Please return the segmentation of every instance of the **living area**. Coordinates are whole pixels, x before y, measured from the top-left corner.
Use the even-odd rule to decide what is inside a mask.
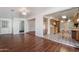
[[[79,20],[78,19],[78,8],[66,7],[0,7],[0,51],[29,51],[33,52],[37,51],[38,52],[44,51],[42,52],[47,51],[49,52],[50,51],[58,52],[57,51],[59,52],[66,51],[64,52],[69,51],[79,51],[79,41],[75,39],[78,39],[79,36],[77,36],[77,38],[73,35],[70,34],[74,34],[78,35],[78,31],[76,34],[74,31],[74,29],[77,29],[78,25],[77,25]],[[74,23],[76,19],[76,23],[74,25]],[[73,37],[74,39],[72,39]]]

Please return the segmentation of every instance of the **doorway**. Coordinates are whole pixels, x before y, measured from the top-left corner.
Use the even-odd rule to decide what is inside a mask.
[[[44,36],[48,34],[48,19],[46,18],[44,18],[44,19],[43,23],[44,21],[43,28],[43,34]]]
[[[24,21],[20,21],[19,27],[19,31],[20,33],[24,33]]]
[[[43,23],[44,21],[43,27],[44,25],[43,29],[44,27],[43,32],[43,34],[45,38],[49,38],[47,37],[57,34],[61,33],[60,32],[60,21],[58,20],[52,19],[44,18],[44,19]]]
[[[31,19],[29,19],[28,22],[28,32],[31,34],[35,35],[35,18]]]

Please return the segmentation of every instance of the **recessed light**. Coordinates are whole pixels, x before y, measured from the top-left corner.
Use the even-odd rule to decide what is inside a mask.
[[[78,17],[77,22],[79,22],[79,18]]]
[[[69,18],[68,22],[72,21],[70,20]]]
[[[66,19],[68,17],[66,16],[62,16],[63,19]]]
[[[53,22],[54,25],[57,25],[55,24],[57,23]]]
[[[65,21],[61,20],[61,24],[62,23]]]
[[[12,9],[11,8],[11,12],[14,12],[16,10]]]

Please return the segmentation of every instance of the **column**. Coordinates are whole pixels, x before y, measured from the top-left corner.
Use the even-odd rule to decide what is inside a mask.
[[[49,36],[50,32],[50,17],[48,20],[48,31],[47,33]]]
[[[36,16],[35,19],[35,35],[41,37],[43,37],[43,16],[41,14],[40,16]]]

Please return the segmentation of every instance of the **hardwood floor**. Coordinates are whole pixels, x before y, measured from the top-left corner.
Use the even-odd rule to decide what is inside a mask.
[[[75,52],[79,51],[79,49],[75,48],[65,45],[55,42],[51,41],[47,39],[41,38],[34,35],[30,32],[31,33],[26,34],[22,34],[12,35],[9,34],[5,35],[0,35],[0,51],[6,52],[4,51],[9,52],[69,52],[67,51],[71,52],[75,51]]]

